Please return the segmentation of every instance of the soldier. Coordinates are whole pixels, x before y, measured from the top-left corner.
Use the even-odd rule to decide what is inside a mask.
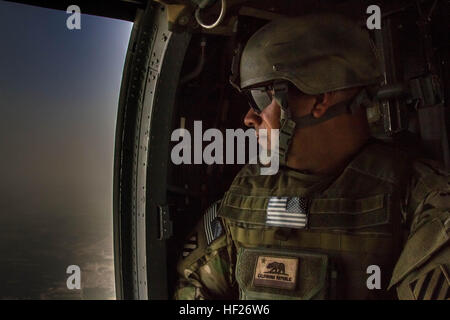
[[[280,129],[280,162],[282,166],[277,174],[269,176],[260,175],[258,165],[247,165],[240,172],[222,199],[211,206],[190,236],[178,266],[179,279],[174,298],[182,299],[447,299],[449,295],[450,250],[448,244],[450,221],[450,177],[434,161],[412,159],[397,148],[371,138],[365,108],[370,102],[369,87],[380,83],[380,73],[369,35],[355,24],[337,15],[310,15],[303,17],[272,21],[255,33],[245,46],[240,63],[240,82],[236,86],[250,99],[251,107],[244,120],[246,125],[256,129]]]

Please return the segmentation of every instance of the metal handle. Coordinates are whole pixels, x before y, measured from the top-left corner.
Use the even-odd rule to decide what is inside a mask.
[[[198,24],[204,28],[209,29],[215,28],[217,26],[222,22],[226,14],[226,0],[221,0],[221,11],[219,16],[217,20],[213,24],[209,25],[204,24],[201,20],[200,17],[200,12],[201,8],[199,7],[196,9],[195,14],[195,18]]]

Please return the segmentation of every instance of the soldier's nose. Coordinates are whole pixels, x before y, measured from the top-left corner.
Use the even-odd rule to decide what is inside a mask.
[[[261,117],[251,108],[249,108],[249,110],[246,115],[244,119],[244,123],[247,127],[251,127],[254,128],[261,123]]]

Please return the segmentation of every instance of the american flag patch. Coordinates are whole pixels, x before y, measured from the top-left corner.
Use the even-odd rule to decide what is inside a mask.
[[[306,227],[307,223],[308,199],[300,197],[271,197],[268,202],[266,220],[266,225],[282,227],[301,229]]]
[[[221,201],[217,201],[212,205],[208,208],[204,216],[204,225],[206,237],[207,245],[209,245],[215,240],[221,236],[225,232],[220,221],[217,217],[218,209]]]
[[[198,240],[197,233],[196,233],[190,237],[188,241],[184,245],[182,254],[183,258],[187,257],[188,255],[198,247]]]

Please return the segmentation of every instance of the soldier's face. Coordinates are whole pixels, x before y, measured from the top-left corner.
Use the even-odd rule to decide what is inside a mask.
[[[271,129],[280,129],[280,108],[276,101],[272,100],[271,104],[258,114],[251,107],[244,118],[244,124],[247,126],[255,129],[258,141],[261,145],[260,138],[264,138],[262,135],[261,129],[267,129],[267,147],[270,151],[271,141]]]
[[[280,107],[274,99],[273,99],[270,105],[263,109],[258,115],[251,107],[248,111],[244,119],[244,124],[247,126],[255,129],[259,144],[260,142],[260,138],[263,138],[260,129],[267,129],[267,146],[270,150],[271,142],[271,134],[270,129],[280,129],[280,118],[281,112]],[[288,97],[288,105],[294,107],[290,109],[294,116],[299,117],[310,113],[314,102],[314,98],[309,96],[304,96],[300,97]]]

